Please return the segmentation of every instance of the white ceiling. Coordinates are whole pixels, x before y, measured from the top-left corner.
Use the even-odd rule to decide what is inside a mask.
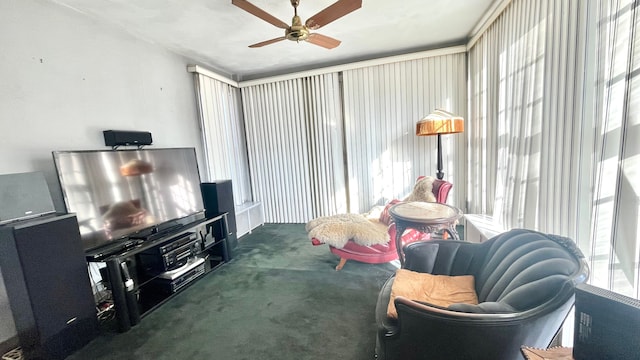
[[[261,77],[406,53],[465,43],[474,28],[492,8],[493,0],[364,0],[361,8],[315,31],[342,41],[338,47],[330,50],[305,42],[297,43],[287,40],[259,48],[249,48],[248,45],[285,35],[284,31],[231,4],[231,0],[49,0],[120,28],[136,37],[158,45],[196,61],[212,70],[237,80],[247,80]],[[293,15],[293,9],[289,0],[249,0],[256,6],[289,24]],[[337,0],[301,0],[297,12],[304,21]]]

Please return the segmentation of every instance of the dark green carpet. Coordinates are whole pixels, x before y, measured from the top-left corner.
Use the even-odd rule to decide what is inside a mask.
[[[141,323],[122,334],[106,331],[98,338],[73,355],[69,359],[273,359],[342,359],[355,360],[374,359],[375,337],[374,309],[378,292],[385,280],[395,271],[397,264],[367,264],[349,261],[341,272],[334,271],[338,258],[329,252],[328,246],[311,246],[302,224],[268,224],[241,238],[233,260],[215,272],[210,273],[142,319]]]

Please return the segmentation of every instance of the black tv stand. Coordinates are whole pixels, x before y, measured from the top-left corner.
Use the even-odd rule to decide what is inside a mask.
[[[114,305],[117,330],[121,332],[127,331],[147,314],[203,276],[229,261],[227,245],[228,229],[226,219],[227,213],[212,218],[198,220],[188,224],[172,227],[146,237],[144,241],[135,238],[131,239],[133,246],[124,248],[117,252],[97,258],[87,253],[87,261],[105,263],[104,280],[111,291]]]

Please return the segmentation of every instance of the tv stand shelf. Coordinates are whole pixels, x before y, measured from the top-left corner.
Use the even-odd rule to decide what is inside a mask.
[[[228,231],[227,212],[208,219],[201,219],[174,229],[170,232],[153,236],[115,253],[97,257],[93,254],[87,254],[87,260],[91,262],[100,262],[105,264],[103,279],[111,291],[114,305],[117,329],[121,332],[127,331],[149,313],[208,273],[229,261],[227,245]]]

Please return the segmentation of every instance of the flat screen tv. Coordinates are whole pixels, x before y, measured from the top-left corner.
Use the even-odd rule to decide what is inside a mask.
[[[132,238],[144,238],[154,233],[158,233],[196,219],[204,214],[203,200],[200,188],[200,177],[194,148],[160,148],[158,149],[70,151],[54,151],[53,155],[67,211],[76,214],[85,252],[109,245],[116,245]]]
[[[576,286],[575,299],[575,320],[573,354],[574,360],[601,359],[610,359],[623,360],[640,359],[640,301],[611,291],[586,284],[580,284]]]

